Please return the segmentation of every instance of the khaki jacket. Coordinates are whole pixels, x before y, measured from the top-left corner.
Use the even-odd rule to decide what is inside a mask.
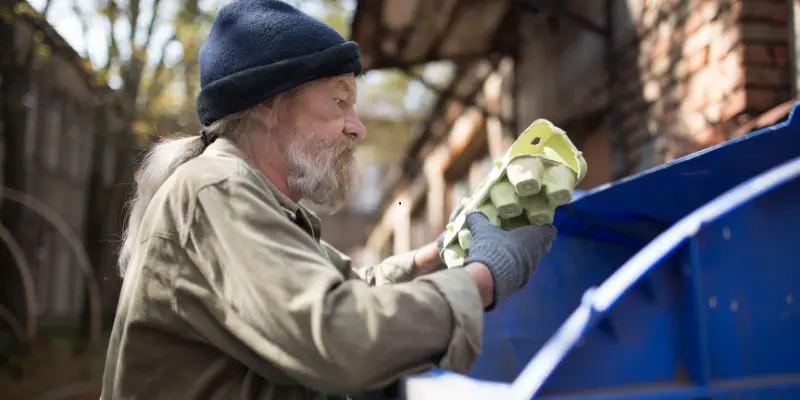
[[[185,399],[323,399],[378,389],[407,374],[435,367],[466,373],[478,355],[482,344],[483,310],[477,288],[462,269],[445,270],[409,281],[412,253],[398,255],[356,273],[351,268],[350,259],[320,240],[320,222],[313,213],[284,196],[254,168],[231,142],[220,138],[198,157],[181,166],[160,189],[148,207],[122,288],[106,362],[102,399],[130,400]],[[380,280],[392,283],[375,286]]]

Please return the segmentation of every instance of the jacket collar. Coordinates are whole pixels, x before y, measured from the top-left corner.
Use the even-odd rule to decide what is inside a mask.
[[[288,218],[306,230],[317,240],[320,240],[321,228],[321,222],[318,216],[312,211],[306,207],[293,201],[283,193],[268,179],[260,172],[239,147],[235,145],[232,141],[226,138],[217,138],[206,150],[206,152],[214,152],[237,158],[242,162],[242,166],[251,174],[259,179],[260,181],[276,199],[285,212]]]

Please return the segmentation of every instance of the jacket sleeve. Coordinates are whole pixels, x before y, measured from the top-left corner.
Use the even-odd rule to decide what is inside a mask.
[[[199,190],[182,235],[182,242],[197,269],[196,273],[189,268],[176,279],[174,293],[177,313],[204,339],[268,378],[277,369],[297,383],[330,394],[356,393],[380,388],[407,374],[435,367],[464,372],[470,368],[481,348],[483,310],[477,288],[463,270],[455,269],[439,272],[405,283],[375,288],[360,280],[347,280],[324,255],[317,242],[281,214],[271,195],[251,183],[231,179]]]
[[[327,254],[329,260],[342,272],[351,279],[360,279],[372,286],[376,286],[406,282],[411,281],[414,264],[414,259],[415,251],[410,251],[391,256],[383,260],[379,264],[356,268],[353,267],[350,258],[343,254],[325,241],[320,241]]]
[[[412,280],[412,274],[414,266],[414,251],[410,251],[391,256],[376,265],[353,269],[353,274],[371,285],[379,286],[389,284],[408,282]]]

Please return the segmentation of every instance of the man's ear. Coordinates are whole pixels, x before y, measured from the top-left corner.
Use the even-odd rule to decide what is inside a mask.
[[[253,107],[254,115],[258,121],[262,124],[263,127],[270,131],[277,128],[278,124],[278,112],[277,112],[275,99],[269,99]]]

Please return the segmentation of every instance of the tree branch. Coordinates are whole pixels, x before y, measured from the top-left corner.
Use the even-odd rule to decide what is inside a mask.
[[[162,0],[154,0],[152,8],[152,15],[148,23],[146,30],[146,35],[145,40],[142,46],[143,50],[148,48],[154,32],[155,28],[155,22],[157,18],[157,14],[161,1]]]
[[[100,70],[106,79],[109,79],[110,70],[114,62],[119,58],[119,51],[115,35],[116,31],[115,27],[117,19],[118,11],[117,6],[114,0],[108,0],[106,13],[110,25],[109,36],[109,47],[107,53],[107,61],[105,66]]]
[[[135,44],[135,36],[137,31],[138,21],[140,13],[140,0],[129,0],[130,29],[129,40],[132,55],[137,47]],[[155,15],[155,9],[154,12]]]
[[[143,109],[147,110],[154,99],[161,91],[164,85],[161,84],[160,78],[165,66],[165,54],[167,47],[176,40],[177,29],[170,38],[166,40],[162,46],[159,60],[153,72],[145,99]]]
[[[88,57],[88,22],[85,15],[78,5],[77,0],[72,0],[71,6],[73,11],[76,15],[81,25],[81,29],[84,43],[83,57]]]
[[[52,0],[47,0],[44,5],[42,12],[41,11],[42,16],[46,18],[52,4]]]

